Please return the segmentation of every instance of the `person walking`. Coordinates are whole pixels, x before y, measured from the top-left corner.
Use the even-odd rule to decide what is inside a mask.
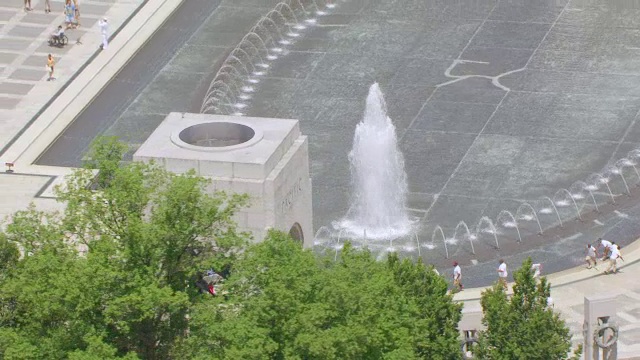
[[[75,27],[75,7],[71,0],[66,0],[65,5],[64,11],[65,19],[66,29],[71,29]]]
[[[453,272],[453,277],[454,291],[458,292],[463,290],[463,286],[461,283],[461,269],[458,263],[459,262],[453,262],[454,269]]]
[[[24,9],[25,11],[29,11],[33,10],[31,3],[31,0],[24,0]]]
[[[618,272],[617,267],[617,262],[618,258],[619,258],[624,261],[624,260],[621,255],[619,247],[613,243],[608,260],[608,266],[604,273],[605,274],[615,273]]]
[[[48,54],[47,63],[47,68],[49,75],[47,81],[51,81],[56,79],[53,76],[54,72],[55,60],[51,54]]]
[[[508,272],[507,270],[507,266],[503,259],[499,259],[499,266],[497,270],[499,278],[499,282],[503,287],[506,292],[508,290],[507,281]]]
[[[80,12],[78,4],[78,0],[73,0],[75,11],[74,15],[75,17],[75,25],[76,27],[80,26]]]
[[[45,9],[44,10],[45,14],[50,13],[51,11],[51,7],[50,0],[45,0],[44,5],[45,5]]]
[[[532,264],[531,269],[533,272],[533,278],[536,279],[540,277],[541,275],[542,268],[542,264],[538,263],[534,263],[536,264]]]
[[[597,270],[596,266],[597,262],[598,253],[596,248],[590,244],[587,244],[587,250],[585,260],[587,263],[587,269],[591,269],[592,267]]]
[[[99,26],[101,30],[102,42],[101,48],[102,50],[106,50],[108,46],[108,22],[106,17],[99,21]]]
[[[605,261],[609,257],[613,243],[610,241],[599,238],[600,246],[601,247],[603,248],[603,256],[602,260]]]

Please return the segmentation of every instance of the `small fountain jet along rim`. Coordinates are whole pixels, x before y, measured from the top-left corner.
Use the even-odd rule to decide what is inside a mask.
[[[237,116],[244,116],[243,112],[236,110],[251,105],[243,103],[238,103],[232,100],[242,96],[246,97],[247,93],[253,92],[253,88],[240,85],[240,91],[234,92],[225,81],[219,78],[220,76],[231,77],[227,81],[235,82],[238,77],[242,78],[242,74],[231,60],[237,61],[248,78],[243,80],[242,83],[254,84],[260,81],[254,77],[266,75],[266,71],[256,71],[256,67],[260,66],[265,69],[269,67],[264,60],[270,61],[278,59],[278,53],[284,53],[284,49],[278,45],[289,45],[302,36],[301,31],[316,23],[316,17],[326,15],[328,11],[336,7],[335,3],[325,4],[325,9],[321,10],[316,1],[306,5],[302,1],[297,0],[298,9],[302,12],[297,14],[293,7],[297,5],[290,0],[279,1],[275,7],[259,20],[249,32],[234,49],[224,62],[222,67],[214,77],[204,98],[200,113],[207,113],[212,112],[220,114],[231,114]],[[222,90],[213,88],[220,81],[226,85],[226,89]],[[262,57],[261,48],[252,41],[257,39],[264,50],[266,56]],[[265,29],[268,33],[264,39],[261,33]],[[256,56],[261,63],[253,64]],[[243,62],[242,56],[248,58],[248,63]],[[250,74],[247,64],[253,69]],[[309,7],[315,7],[315,11],[310,11]],[[266,47],[269,42],[274,48]],[[229,71],[238,73],[233,76]],[[237,84],[233,84],[233,88],[237,88]],[[244,44],[250,48],[243,48]],[[225,73],[221,73],[226,66]]]
[[[171,134],[171,141],[178,146],[190,150],[201,152],[225,152],[252,146],[263,139],[263,132],[247,123],[239,121],[224,120],[226,121],[211,121],[198,123],[179,129]],[[203,132],[224,134],[225,138],[210,136],[206,136],[200,140],[196,137],[202,137]],[[211,141],[213,145],[201,145],[197,143],[199,141]],[[216,144],[216,142],[231,142],[232,145]]]

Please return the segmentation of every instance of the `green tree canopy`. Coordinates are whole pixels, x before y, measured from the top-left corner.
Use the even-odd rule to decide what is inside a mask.
[[[384,261],[376,261],[370,253],[346,246],[339,261],[314,255],[283,233],[272,231],[263,243],[248,245],[248,235],[237,232],[232,216],[248,200],[245,195],[208,194],[208,182],[192,173],[174,175],[149,164],[120,162],[126,148],[113,139],[105,138],[97,141],[90,156],[90,168],[76,171],[56,194],[67,205],[62,213],[43,213],[32,207],[15,214],[0,237],[0,359],[61,359],[82,360],[105,359],[405,359],[451,360],[460,358],[457,327],[461,305],[453,303],[445,281],[426,265],[390,256]],[[230,270],[223,298],[202,294],[195,284],[206,269]]]
[[[106,359],[120,357],[152,359],[166,359],[175,340],[187,331],[189,309],[205,298],[194,285],[200,272],[210,268],[223,269],[232,265],[238,249],[246,243],[247,236],[237,233],[232,217],[235,211],[248,201],[245,196],[223,194],[207,195],[207,182],[191,173],[175,175],[148,164],[134,163],[124,165],[120,163],[125,148],[111,139],[102,139],[97,143],[91,156],[93,169],[80,169],[69,177],[66,186],[58,190],[58,197],[68,205],[63,214],[45,214],[33,208],[16,213],[0,238],[0,256],[8,262],[0,268],[0,359]],[[15,249],[16,243],[26,255],[18,260]]]
[[[547,300],[550,296],[550,286],[545,277],[538,279],[534,278],[534,272],[531,268],[532,262],[529,257],[514,274],[513,296],[508,297],[501,284],[497,284],[492,288],[483,292],[481,302],[484,314],[483,321],[487,331],[480,332],[479,345],[476,349],[476,354],[480,359],[493,360],[557,360],[569,358],[569,353],[571,349],[571,336],[567,327],[562,319],[548,305]]]
[[[445,281],[427,266],[391,255],[386,261],[376,261],[368,251],[356,251],[347,245],[338,261],[318,258],[282,233],[272,232],[264,242],[250,247],[235,265],[233,274],[226,285],[231,294],[225,299],[200,303],[195,307],[189,335],[176,350],[185,358],[202,359],[457,359],[461,357],[457,328],[461,307],[453,303]]]

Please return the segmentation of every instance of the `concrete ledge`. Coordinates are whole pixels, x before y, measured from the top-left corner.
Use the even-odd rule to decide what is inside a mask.
[[[37,158],[64,130],[86,106],[90,103],[138,51],[181,4],[185,0],[149,0],[133,19],[122,29],[110,44],[109,48],[98,55],[67,88],[41,115],[6,152],[3,158],[10,159],[14,162],[16,172],[38,172],[32,164]]]

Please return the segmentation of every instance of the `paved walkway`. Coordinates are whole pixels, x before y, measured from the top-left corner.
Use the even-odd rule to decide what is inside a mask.
[[[3,0],[0,4],[0,130],[0,161],[14,161],[2,157],[1,152],[12,138],[22,130],[43,107],[88,60],[95,54],[101,41],[99,30],[97,23],[99,19],[106,16],[111,24],[110,29],[111,33],[115,32],[138,7],[143,4],[145,0],[79,0],[79,8],[81,13],[79,29],[65,31],[70,44],[63,48],[49,47],[47,41],[50,33],[64,22],[63,9],[65,3],[61,0],[51,0],[52,11],[49,15],[44,13],[44,0],[32,0],[33,11],[27,12],[23,10],[23,0]],[[50,53],[56,57],[55,76],[58,80],[51,82],[46,81],[46,56]],[[82,44],[75,44],[79,38]]]
[[[616,296],[616,321],[620,327],[618,359],[640,359],[640,282],[637,277],[640,272],[640,239],[636,241],[622,250],[625,261],[620,263],[620,272],[613,275],[603,275],[604,265],[599,265],[597,270],[579,267],[552,274],[547,277],[552,286],[551,291],[555,309],[559,311],[571,329],[574,343],[583,343],[584,297],[608,294]],[[455,295],[454,299],[465,303],[465,307],[472,308],[480,308],[479,299],[484,288],[467,289]],[[513,265],[509,271],[516,270]]]

